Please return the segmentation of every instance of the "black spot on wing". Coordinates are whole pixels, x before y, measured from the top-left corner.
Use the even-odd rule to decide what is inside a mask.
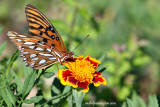
[[[59,37],[56,37],[57,42],[59,39]]]
[[[47,43],[48,40],[46,39],[48,38],[44,38],[43,41]]]
[[[51,39],[55,39],[55,36],[53,35],[51,35]]]
[[[55,47],[55,44],[50,44],[54,47]]]

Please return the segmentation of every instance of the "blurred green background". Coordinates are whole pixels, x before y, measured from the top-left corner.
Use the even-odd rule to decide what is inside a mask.
[[[25,11],[24,9],[26,4],[32,4],[45,14],[59,32],[63,40],[68,51],[72,51],[89,33],[90,36],[74,51],[75,55],[89,55],[98,59],[102,61],[102,62],[98,69],[99,70],[105,67],[107,69],[102,72],[108,83],[107,86],[93,87],[91,85],[90,91],[86,95],[84,101],[92,101],[99,102],[97,101],[116,102],[119,106],[127,98],[131,98],[134,92],[135,92],[143,99],[145,103],[148,103],[148,98],[150,94],[157,95],[158,101],[160,98],[160,91],[159,93],[160,85],[160,50],[159,52],[160,44],[160,0],[123,0],[119,1],[115,0],[0,0],[0,27],[4,27],[2,33],[0,37],[0,44],[4,42],[4,41],[8,41],[5,50],[0,57],[1,61],[5,58],[10,58],[17,49],[15,45],[11,42],[7,36],[7,31],[11,30],[19,32],[26,34],[28,33],[27,22],[25,16]],[[21,78],[23,78],[22,66],[22,60],[19,58],[12,67]],[[57,72],[58,70],[56,65],[55,65],[48,70],[52,71]],[[44,89],[44,93],[48,93]],[[48,84],[46,87],[50,87]],[[54,80],[50,80],[51,82]]]

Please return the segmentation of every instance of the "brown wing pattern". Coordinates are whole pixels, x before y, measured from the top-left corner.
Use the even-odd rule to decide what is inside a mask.
[[[64,51],[66,52],[65,46],[62,40],[62,39],[57,31],[47,18],[46,18],[44,14],[39,11],[38,9],[33,6],[29,4],[27,6],[26,4],[25,10],[28,23],[29,29],[29,35],[33,36],[35,38],[39,39],[39,40],[51,45],[56,48],[56,49],[60,51]]]
[[[23,44],[22,47],[21,52],[21,56],[23,60],[26,64],[26,66],[29,66],[35,69],[42,69],[47,67],[57,62],[58,60],[58,59],[57,55],[53,52],[52,51],[51,49],[44,45],[39,43],[36,43],[31,45],[27,44]]]
[[[26,66],[29,66],[35,69],[42,69],[47,67],[57,62],[58,60],[58,56],[56,55],[60,55],[59,51],[57,50],[53,47],[48,44],[46,44],[41,42],[40,43],[38,39],[34,38],[31,36],[26,35],[22,34],[12,31],[8,31],[8,35],[11,40],[15,43],[20,51],[21,55],[21,56],[23,60],[26,64]]]

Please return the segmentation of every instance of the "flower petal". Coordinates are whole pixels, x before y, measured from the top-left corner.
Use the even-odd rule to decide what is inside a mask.
[[[95,72],[94,74],[94,78],[95,77],[99,75],[101,75],[103,74],[99,72]]]
[[[80,82],[74,78],[76,77],[70,76],[67,78],[67,85],[74,86],[72,87],[76,88],[78,87],[77,83]]]
[[[81,91],[84,92],[88,92],[89,90],[89,86],[88,88],[89,83],[86,81],[84,82],[82,82],[78,83],[78,87],[81,88],[85,88]]]
[[[82,60],[83,58],[83,56],[79,56],[77,57],[73,57],[73,59],[75,59]]]
[[[67,77],[70,76],[71,76],[71,71],[70,71],[67,69],[63,70],[65,69],[60,69],[58,72],[58,77],[63,85],[67,85]]]
[[[104,77],[98,76],[96,77],[95,77],[93,81],[94,85],[94,86],[98,87],[100,84],[100,83],[104,85],[107,85],[107,83]]]
[[[93,58],[88,55],[88,57],[87,55],[84,59],[84,60],[91,61],[89,62],[95,66],[95,70],[101,62],[102,61],[96,60],[98,59]]]

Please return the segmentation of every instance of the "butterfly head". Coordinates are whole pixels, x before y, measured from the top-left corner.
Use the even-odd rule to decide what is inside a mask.
[[[60,58],[60,62],[62,62],[73,61],[73,57],[72,57],[74,53],[72,52],[65,52],[64,51],[63,56],[64,57]]]
[[[74,53],[72,52],[65,52],[66,59],[71,58],[72,58],[72,57]]]

